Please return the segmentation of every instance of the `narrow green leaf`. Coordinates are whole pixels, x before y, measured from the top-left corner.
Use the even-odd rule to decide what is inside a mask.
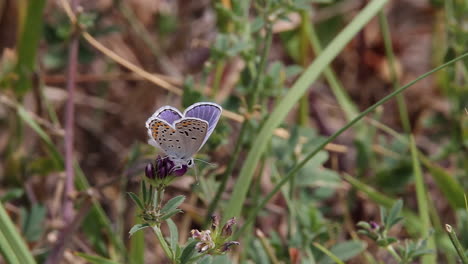
[[[179,213],[183,212],[183,211],[179,209],[175,209],[165,214],[161,217],[161,221],[162,219],[163,221],[168,219],[174,215]]]
[[[0,248],[5,257],[12,258],[10,259],[14,260],[13,254],[14,254],[18,262],[15,263],[26,264],[34,264],[36,263],[34,259],[24,241],[13,223],[4,208],[0,202],[0,236],[2,240],[6,240],[8,245],[0,245]]]
[[[433,163],[428,159],[422,155],[418,155],[423,165],[427,168],[435,182],[437,186],[444,195],[443,195],[447,200],[454,210],[466,207],[465,206],[463,194],[464,194],[463,188],[457,180],[445,170],[439,166]]]
[[[15,256],[15,251],[11,248],[10,244],[4,235],[4,234],[1,229],[0,232],[0,252],[6,262],[12,264],[18,264],[20,263],[16,255]]]
[[[144,205],[143,203],[137,195],[131,192],[127,192],[127,193],[132,199],[138,207],[142,210],[144,210]]]
[[[422,229],[422,233],[426,235],[430,233],[431,226],[428,203],[428,199],[425,187],[424,179],[422,173],[420,164],[418,156],[418,152],[413,136],[411,136],[410,141],[411,153],[415,180],[416,192],[418,206],[419,212],[419,216],[421,220],[420,224]],[[436,263],[436,254],[431,254],[429,255],[424,255],[422,258],[422,263],[426,263],[430,264],[432,263]],[[428,249],[436,250],[435,243],[433,236],[428,238]]]
[[[360,241],[348,241],[340,243],[339,243],[335,245],[330,248],[330,252],[334,254],[334,256],[338,257],[341,261],[345,261],[349,260],[358,255],[364,251],[366,247],[366,244]],[[333,259],[328,256],[322,259],[317,263],[322,264],[329,264],[333,263]]]
[[[304,94],[310,86],[322,72],[341,51],[346,45],[368,22],[384,5],[388,1],[384,0],[376,0],[369,3],[353,20],[326,48],[323,52],[304,72],[291,88],[283,99],[279,103],[266,121],[255,139],[253,140],[254,144],[246,157],[246,161],[239,174],[240,176],[236,183],[232,196],[227,205],[224,220],[240,215],[241,210],[245,200],[256,167],[271,138],[274,131],[283,121],[286,116]]]
[[[36,65],[36,56],[39,43],[42,36],[42,31],[44,19],[42,17],[44,8],[46,1],[44,0],[37,0],[33,1],[27,1],[27,12],[25,16],[25,21],[20,34],[17,50],[18,58],[17,69],[16,69],[19,79],[16,90],[19,94],[24,94],[32,85],[32,74]]]
[[[330,258],[331,261],[337,264],[344,264],[344,262],[339,259],[341,258],[338,257],[326,248],[323,246],[315,242],[312,244],[321,251]]]
[[[192,241],[187,244],[187,245],[183,250],[180,259],[180,264],[184,264],[188,263],[188,262],[192,256],[195,252],[195,247],[198,242],[196,241]]]
[[[84,259],[90,263],[93,264],[120,264],[117,262],[115,262],[109,259],[104,258],[100,256],[93,255],[89,255],[81,252],[75,252],[75,256],[76,255]]]
[[[24,235],[28,241],[36,241],[40,238],[44,231],[44,222],[46,214],[46,209],[43,205],[35,204],[28,210],[23,207],[21,211],[22,221],[22,228]]]
[[[386,217],[385,226],[389,229],[395,224],[399,218],[399,216],[403,207],[403,202],[400,198],[392,207],[389,212],[388,216]]]
[[[131,236],[130,241],[130,248],[129,253],[130,263],[135,264],[144,264],[145,262],[144,254],[145,248],[145,241],[144,243],[145,232],[136,232]],[[136,220],[138,220],[138,216],[135,216]]]
[[[167,219],[166,221],[168,225],[170,233],[170,237],[169,242],[171,248],[173,252],[177,252],[178,242],[179,236],[177,227],[174,222],[170,219]]]
[[[7,190],[7,192],[0,198],[0,202],[4,203],[8,201],[20,198],[24,193],[23,189],[19,188],[12,188],[14,189]]]
[[[161,210],[161,213],[164,214],[170,212],[171,212],[179,206],[185,200],[185,196],[181,195],[179,195],[169,200],[164,206]]]
[[[133,226],[129,232],[130,237],[131,236],[136,232],[145,228],[150,227],[150,225],[145,223],[146,224],[137,224]]]

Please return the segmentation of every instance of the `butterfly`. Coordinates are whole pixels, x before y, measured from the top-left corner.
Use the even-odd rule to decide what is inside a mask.
[[[158,109],[146,122],[146,127],[148,130],[149,139],[148,143],[162,150],[174,164],[176,168],[181,168],[184,166],[193,167],[193,157],[203,146],[214,130],[222,113],[222,107],[217,104],[209,102],[200,102],[189,106],[182,115],[176,108],[169,106],[164,106]]]

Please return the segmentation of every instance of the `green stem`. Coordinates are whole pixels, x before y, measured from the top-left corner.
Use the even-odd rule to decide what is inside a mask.
[[[398,76],[396,71],[395,56],[393,52],[392,44],[391,35],[387,19],[382,9],[379,13],[379,20],[380,28],[382,32],[382,36],[384,41],[385,50],[388,61],[388,65],[390,70],[390,77],[392,81],[393,86],[395,90],[399,87],[399,83]],[[407,108],[404,97],[401,94],[396,96],[396,99],[403,128],[406,134],[411,134],[411,126],[408,115]]]
[[[159,241],[166,256],[175,264],[176,262],[172,252],[167,243],[160,229],[157,225],[156,225],[152,227],[152,229],[156,235],[156,236]]]
[[[215,72],[215,73],[213,85],[213,91],[212,96],[216,96],[218,94],[220,87],[220,85],[224,70],[226,65],[224,61],[219,61],[216,63]]]
[[[214,212],[219,203],[222,194],[225,190],[230,174],[231,176],[239,156],[239,154],[242,148],[242,142],[245,134],[248,129],[248,120],[245,120],[242,124],[241,129],[238,136],[236,141],[237,143],[234,150],[233,154],[226,170],[223,174],[221,179],[221,183],[218,188],[214,198],[209,206],[205,221],[205,225],[210,222],[211,216]]]
[[[258,97],[260,93],[261,88],[260,86],[263,75],[264,70],[265,70],[267,59],[271,45],[272,41],[273,32],[271,22],[270,22],[267,17],[267,23],[265,27],[266,32],[265,45],[263,48],[263,50],[260,61],[255,80],[254,80],[252,88],[254,89],[249,107],[249,112],[252,112],[254,105],[257,103]]]
[[[312,152],[308,155],[298,164],[290,171],[288,175],[283,178],[275,187],[252,212],[247,219],[243,225],[246,226],[253,221],[258,213],[279,190],[286,183],[311,159],[319,152],[329,143],[330,143],[334,140],[345,131],[351,127],[359,121],[369,113],[375,110],[379,106],[385,103],[394,97],[413,85],[417,82],[438,71],[458,61],[468,57],[468,53],[466,53],[454,59],[437,67],[430,71],[420,76],[406,85],[398,89],[385,97],[361,113],[350,122],[343,127],[331,136],[321,144]],[[235,234],[235,238],[236,238],[245,231],[244,226]]]
[[[451,225],[446,224],[445,227],[448,234],[452,243],[456,250],[463,264],[468,264],[468,259],[466,255],[465,256],[465,251],[462,246],[457,237],[456,234]]]
[[[157,191],[157,204],[156,211],[159,212],[161,210],[163,201],[164,193],[164,188],[159,188]]]
[[[386,248],[391,255],[395,258],[396,261],[397,259],[397,262],[401,263],[402,261],[401,257],[398,254],[395,250],[392,245],[388,245]]]
[[[309,16],[307,11],[302,11],[301,14],[302,20],[301,18],[300,35],[300,62],[301,66],[305,67],[308,65],[310,58],[310,54],[309,50],[310,44],[308,38],[308,32]],[[306,127],[309,123],[309,102],[308,93],[305,93],[300,100],[299,102],[298,121],[298,125]]]

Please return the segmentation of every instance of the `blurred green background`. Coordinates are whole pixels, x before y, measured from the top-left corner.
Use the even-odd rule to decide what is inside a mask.
[[[125,193],[138,192],[145,164],[156,157],[158,150],[147,144],[146,119],[160,106],[171,105],[182,110],[194,102],[209,101],[221,104],[225,110],[216,130],[196,157],[210,163],[196,162],[197,166],[166,190],[166,196],[185,195],[184,213],[175,217],[181,243],[185,243],[192,228],[202,228],[211,213],[237,218],[241,245],[227,256],[203,260],[207,263],[390,263],[404,263],[405,253],[413,263],[456,263],[460,257],[446,231],[445,224],[450,224],[457,233],[462,251],[468,247],[468,216],[464,191],[468,183],[468,60],[462,59],[448,65],[409,86],[404,86],[432,69],[465,54],[468,40],[468,2],[460,0],[260,0],[256,1],[110,0],[80,0],[76,9],[65,0],[0,0],[0,201],[0,252],[5,263],[104,263],[104,258],[119,263],[167,263],[154,236],[141,232],[129,238],[128,231],[138,220],[138,210]],[[384,231],[397,240],[393,245],[401,259],[395,258],[388,246],[358,233],[358,221],[374,221],[382,226],[398,214],[397,205],[387,218],[382,217],[379,207],[390,209],[398,199],[403,200],[402,221]],[[405,88],[385,104],[378,101],[401,87]],[[339,131],[357,117],[359,121],[352,128]],[[416,250],[431,249],[431,253],[420,258]],[[72,172],[74,176],[74,188],[65,185]],[[76,217],[69,220],[66,206],[70,206]],[[364,117],[358,116],[371,106],[376,106]],[[68,242],[59,246],[66,229]],[[66,141],[74,146],[66,156]],[[75,45],[77,57],[71,55]]]

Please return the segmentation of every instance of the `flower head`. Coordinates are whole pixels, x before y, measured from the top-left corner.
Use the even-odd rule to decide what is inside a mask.
[[[215,215],[211,217],[212,221],[211,230],[206,230],[200,231],[195,229],[191,231],[191,237],[194,239],[199,241],[195,246],[197,250],[201,253],[205,252],[208,254],[216,255],[222,254],[230,250],[231,246],[235,245],[239,245],[240,243],[236,241],[229,241],[229,239],[232,234],[232,226],[237,223],[234,218],[228,220],[221,230],[218,229],[219,223],[219,217]]]
[[[188,171],[188,166],[184,165],[180,167],[176,166],[172,160],[168,157],[162,157],[158,155],[154,163],[148,163],[145,170],[146,179],[152,184],[157,186],[160,185],[167,185],[172,181],[175,176],[182,176]]]
[[[195,248],[196,248],[198,252],[202,253],[207,251],[215,247],[215,244],[211,236],[211,231],[209,230],[199,231],[195,229],[191,231],[191,237],[195,239],[201,241],[196,244]]]

